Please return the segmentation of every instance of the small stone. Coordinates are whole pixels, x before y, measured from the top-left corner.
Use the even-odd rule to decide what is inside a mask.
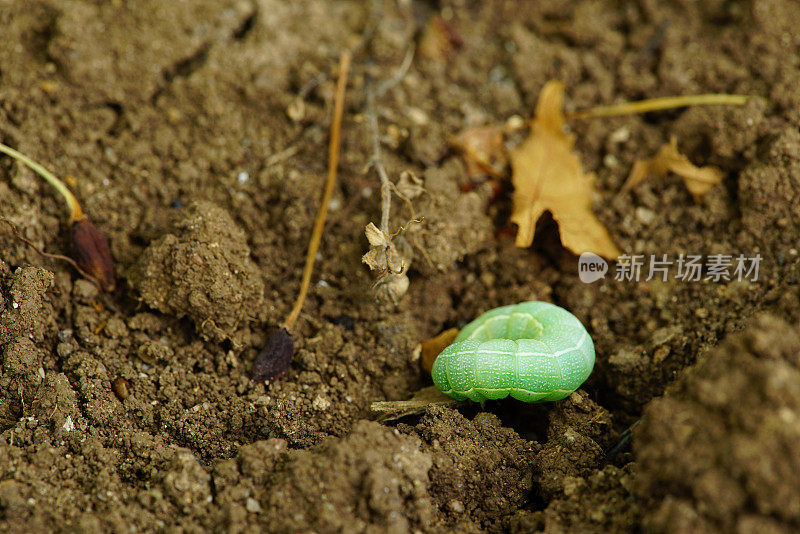
[[[430,120],[428,116],[424,111],[419,108],[415,107],[409,107],[406,111],[408,118],[418,126],[423,126],[428,124]]]
[[[628,127],[623,126],[611,133],[609,137],[609,141],[614,144],[623,143],[629,140],[631,133]]]
[[[261,513],[261,508],[259,502],[255,499],[251,497],[246,500],[246,510],[251,513]]]
[[[611,154],[606,154],[603,159],[603,162],[605,166],[611,169],[614,169],[620,166],[619,159],[615,155]]]
[[[330,407],[331,403],[329,400],[321,395],[317,395],[314,399],[312,403],[312,407],[317,410],[324,411]]]
[[[66,432],[70,432],[70,431],[74,430],[75,426],[72,420],[70,415],[67,415],[66,419],[62,427]]]
[[[656,213],[647,208],[643,207],[637,207],[635,211],[635,215],[638,220],[645,225],[649,225],[655,218]]]
[[[453,500],[449,501],[448,506],[453,512],[458,513],[463,513],[465,509],[463,504],[458,500]]]
[[[286,109],[286,113],[289,118],[294,122],[299,122],[304,118],[305,114],[305,104],[302,99],[298,97],[293,100]]]
[[[524,127],[526,123],[525,119],[518,115],[513,115],[507,119],[505,124],[505,128],[509,130],[515,130],[520,129]]]
[[[694,313],[699,318],[704,319],[708,317],[709,313],[705,308],[697,308]]]

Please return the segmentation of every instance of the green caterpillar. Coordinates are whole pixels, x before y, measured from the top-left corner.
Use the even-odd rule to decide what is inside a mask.
[[[498,308],[488,311],[464,327],[451,345],[444,349],[434,362],[431,373],[435,385],[447,395],[458,400],[470,399],[475,402],[505,398],[509,395],[522,402],[540,402],[560,400],[574,392],[588,377],[593,369],[595,358],[594,345],[586,330],[577,318],[564,309],[549,303],[532,301]]]

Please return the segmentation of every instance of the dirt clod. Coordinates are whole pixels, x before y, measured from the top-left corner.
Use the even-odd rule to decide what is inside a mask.
[[[534,460],[534,473],[539,485],[539,493],[549,502],[567,490],[569,484],[573,484],[576,479],[581,480],[602,465],[604,458],[604,448],[595,440],[606,441],[611,423],[611,418],[608,412],[594,403],[585,393],[578,391],[571,395],[568,402],[559,403],[550,414],[550,424],[548,428],[548,440]]]
[[[250,251],[244,234],[225,211],[210,203],[198,202],[189,206],[184,217],[175,224],[173,232],[158,239],[146,249],[129,276],[130,283],[138,290],[147,305],[164,313],[191,318],[199,334],[206,338],[220,340],[232,337],[237,329],[254,318],[263,303],[263,282],[256,267],[250,258]]]
[[[224,503],[223,514],[232,517],[247,509],[249,492],[261,510],[270,510],[271,528],[277,531],[313,530],[320,531],[359,531],[378,529],[389,532],[404,532],[417,528],[430,528],[434,515],[427,489],[432,461],[430,455],[420,450],[420,442],[417,438],[401,435],[376,423],[363,422],[356,425],[351,434],[343,440],[330,440],[309,451],[286,451],[284,443],[275,440],[256,443],[241,450],[239,457],[239,470],[249,491],[241,492],[242,483],[224,489],[217,498]]]
[[[437,504],[450,520],[455,522],[463,520],[462,514],[466,513],[477,523],[488,523],[510,513],[526,499],[532,487],[531,464],[533,445],[520,438],[513,430],[502,426],[496,416],[486,413],[478,414],[471,422],[458,412],[448,408],[432,407],[413,431],[430,447],[432,459],[431,488]],[[452,507],[452,501],[458,501],[460,506]]]

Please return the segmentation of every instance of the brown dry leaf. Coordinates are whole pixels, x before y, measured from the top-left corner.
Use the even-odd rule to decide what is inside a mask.
[[[459,328],[451,328],[442,332],[436,336],[420,343],[414,352],[417,357],[417,350],[421,359],[421,366],[429,375],[431,371],[433,363],[438,356],[444,349],[450,345],[458,334]]]
[[[502,129],[495,126],[482,126],[469,128],[461,132],[451,139],[451,145],[460,152],[464,160],[469,178],[473,178],[482,174],[486,174],[496,178],[501,177],[507,160],[505,149]]]
[[[621,254],[607,230],[591,211],[594,174],[583,173],[579,158],[573,153],[574,137],[564,134],[564,117],[562,109],[564,85],[557,81],[550,81],[543,87],[537,105],[529,137],[517,148],[511,152],[512,179],[514,187],[511,222],[519,226],[516,241],[517,247],[527,247],[532,244],[536,222],[545,211],[550,211],[558,225],[563,245],[577,254],[592,252],[606,258],[615,258]]]
[[[376,413],[378,421],[387,421],[397,419],[401,417],[422,413],[426,410],[428,406],[435,405],[443,406],[455,404],[461,402],[447,396],[435,386],[429,386],[414,393],[411,399],[403,401],[380,401],[371,403],[370,408],[372,412]]]
[[[622,188],[622,192],[628,191],[649,176],[654,175],[661,177],[665,176],[670,172],[677,174],[683,179],[685,185],[696,201],[700,200],[711,188],[720,183],[724,176],[721,170],[713,166],[697,167],[684,155],[678,151],[676,136],[672,136],[669,143],[662,145],[654,157],[635,161],[629,176]]]

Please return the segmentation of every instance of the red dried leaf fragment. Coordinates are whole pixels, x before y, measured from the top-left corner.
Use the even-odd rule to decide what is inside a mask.
[[[254,362],[251,377],[254,382],[262,382],[276,380],[286,372],[290,364],[294,349],[292,336],[285,328],[278,328],[270,337],[264,349],[259,353]]]

